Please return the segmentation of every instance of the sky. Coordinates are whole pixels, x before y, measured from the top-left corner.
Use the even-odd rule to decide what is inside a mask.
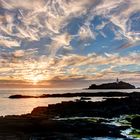
[[[99,83],[111,81],[115,81],[117,77],[121,80],[127,81],[138,86],[140,79],[140,0],[64,0],[0,0],[0,87],[46,87],[50,88],[61,87],[59,88],[68,87],[85,87],[93,83]]]

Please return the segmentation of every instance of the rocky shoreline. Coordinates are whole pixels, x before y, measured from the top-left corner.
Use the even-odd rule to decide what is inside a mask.
[[[49,107],[40,107],[34,108],[32,113],[19,116],[10,116],[0,117],[0,139],[3,140],[84,140],[84,138],[97,137],[109,137],[116,138],[131,139],[131,137],[127,137],[120,132],[122,132],[132,127],[137,130],[131,132],[131,135],[139,137],[140,135],[140,131],[139,133],[140,127],[139,123],[140,121],[140,116],[137,114],[140,114],[140,93],[132,92],[134,93],[127,94],[127,98],[115,99],[108,99],[104,101],[100,102],[83,101],[77,100],[79,101],[74,101],[64,102],[47,106]],[[115,118],[119,118],[121,116],[126,116],[130,116],[123,120],[123,125],[118,125],[114,125],[111,120]],[[106,92],[102,94],[107,94]],[[113,94],[112,92],[108,94]],[[99,97],[99,92],[98,95]]]

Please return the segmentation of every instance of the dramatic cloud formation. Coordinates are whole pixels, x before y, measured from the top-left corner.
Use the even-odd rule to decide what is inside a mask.
[[[41,84],[43,83],[48,86],[55,85],[56,81],[61,81],[62,85],[66,82],[70,86],[74,80],[77,86],[90,82],[93,80],[98,81],[111,80],[116,79],[116,77],[120,77],[125,80],[132,79],[136,84],[139,78],[140,58],[139,56],[140,52],[139,44],[140,45],[140,0],[116,0],[118,1],[110,0],[23,0],[25,1],[17,0],[0,0],[0,76],[1,81],[6,80],[11,80],[15,83],[30,82],[35,83],[39,82]]]

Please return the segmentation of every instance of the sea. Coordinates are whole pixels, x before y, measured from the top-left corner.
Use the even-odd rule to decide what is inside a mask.
[[[80,99],[80,97],[68,98],[35,98],[17,99],[10,99],[8,98],[9,96],[18,94],[25,95],[35,95],[50,94],[54,94],[73,93],[90,92],[94,93],[102,91],[102,92],[115,91],[128,92],[128,94],[134,91],[140,92],[140,89],[126,90],[92,90],[74,89],[58,89],[36,88],[8,88],[1,88],[0,91],[0,116],[11,115],[18,115],[30,113],[33,109],[34,108],[40,106],[48,106],[49,104],[53,104],[60,103],[63,101],[73,101],[77,99]],[[104,97],[92,97],[91,99],[93,102],[102,101],[104,100]]]

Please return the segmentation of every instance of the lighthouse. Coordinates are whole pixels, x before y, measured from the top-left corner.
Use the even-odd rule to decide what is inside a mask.
[[[117,85],[119,83],[119,79],[117,77],[116,81]]]

